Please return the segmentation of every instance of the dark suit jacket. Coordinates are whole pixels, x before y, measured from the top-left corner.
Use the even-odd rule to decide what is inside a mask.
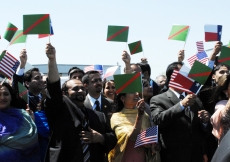
[[[180,101],[174,93],[170,89],[167,91],[159,95],[155,96],[151,99],[150,104],[151,114],[153,118],[155,124],[159,126],[160,135],[160,139],[162,143],[162,147],[161,154],[162,162],[201,162],[203,158],[202,144],[203,142],[203,133],[204,133],[201,121],[198,117],[198,111],[204,108],[198,98],[193,106],[190,107],[190,117],[186,112],[181,110]]]
[[[51,98],[47,97],[46,102],[46,111],[50,126],[56,138],[62,142],[61,149],[58,159],[59,162],[73,162],[83,162],[82,147],[79,134],[82,129],[82,122],[85,118],[87,116],[89,123],[90,128],[95,130],[103,135],[105,139],[105,144],[103,145],[99,143],[91,144],[89,145],[90,151],[90,161],[95,162],[103,162],[105,158],[105,154],[115,147],[117,141],[115,133],[111,129],[106,123],[105,116],[103,113],[95,111],[85,108],[85,111],[81,111],[68,97],[63,97],[60,87],[60,79],[59,81],[51,84],[47,83],[47,87],[49,94]]]
[[[112,110],[113,102],[111,99],[105,98],[102,94],[101,97],[101,112],[102,112],[106,115],[107,123],[110,127],[110,119],[112,114]],[[84,102],[85,107],[91,109],[92,109],[92,106],[88,97],[87,95],[86,98]]]
[[[228,132],[221,141],[219,146],[216,151],[211,162],[230,162],[230,131],[228,131]]]

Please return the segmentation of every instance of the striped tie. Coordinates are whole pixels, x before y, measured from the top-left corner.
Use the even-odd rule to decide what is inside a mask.
[[[83,156],[84,159],[82,160],[85,162],[90,162],[90,154],[89,145],[84,143],[82,140],[82,144]],[[84,130],[85,130],[89,129],[86,127],[88,127],[88,123],[86,121],[83,126]]]

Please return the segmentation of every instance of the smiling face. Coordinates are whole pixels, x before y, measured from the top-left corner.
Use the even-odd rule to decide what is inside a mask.
[[[31,81],[29,82],[26,81],[26,84],[29,89],[30,92],[39,93],[44,89],[44,86],[43,77],[42,77],[40,72],[36,71],[32,71],[32,74]]]
[[[104,95],[108,98],[112,100],[114,100],[115,95],[116,91],[115,89],[115,85],[113,81],[109,81],[105,83]]]
[[[4,86],[3,85],[0,89],[0,109],[3,109],[10,108],[10,104],[12,99],[11,96],[10,92],[9,92],[8,88],[7,88]]]

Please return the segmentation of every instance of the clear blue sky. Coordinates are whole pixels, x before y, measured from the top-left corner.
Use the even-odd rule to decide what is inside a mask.
[[[197,52],[195,41],[204,40],[204,24],[210,24],[223,25],[222,42],[226,45],[230,39],[230,25],[228,15],[230,1],[224,0],[191,0],[187,1],[181,0],[168,0],[160,1],[150,0],[146,1],[134,0],[115,0],[117,1],[101,0],[96,1],[90,0],[81,1],[79,0],[48,0],[25,0],[21,1],[9,0],[1,3],[0,10],[0,34],[3,37],[8,21],[14,24],[20,29],[22,29],[22,15],[27,14],[42,14],[49,13],[51,16],[54,34],[51,38],[51,43],[56,47],[57,55],[57,62],[60,64],[97,64],[116,65],[118,63],[123,66],[124,64],[121,59],[122,52],[126,47],[126,43],[114,42],[107,42],[106,39],[108,25],[113,25],[130,26],[129,33],[128,43],[140,40],[142,41],[145,57],[147,57],[152,69],[152,78],[155,79],[155,77],[165,71],[168,64],[177,60],[177,52],[184,47],[184,42],[167,40],[169,33],[173,24],[191,25],[191,29],[187,41],[185,48],[185,62],[188,66],[187,59]],[[47,59],[44,50],[49,38],[38,39],[36,35],[28,35],[26,47],[28,54],[28,62],[32,64],[47,63]],[[9,52],[18,58],[20,51],[26,45],[22,44],[16,44],[8,47]],[[143,52],[132,56],[132,62],[140,62],[141,57],[143,57]],[[3,51],[9,42],[1,38],[0,43],[0,47]],[[205,49],[213,48],[215,42],[205,43]]]

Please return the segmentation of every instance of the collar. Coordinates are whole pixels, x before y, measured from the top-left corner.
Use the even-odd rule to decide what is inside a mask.
[[[93,107],[96,100],[98,100],[100,105],[101,105],[101,94],[98,99],[96,99],[90,96],[88,92],[88,95],[87,95],[89,99],[92,106]]]
[[[183,95],[185,98],[186,95],[184,91],[182,94],[181,94],[170,88],[170,89],[177,97],[178,98],[181,96],[179,95]]]

